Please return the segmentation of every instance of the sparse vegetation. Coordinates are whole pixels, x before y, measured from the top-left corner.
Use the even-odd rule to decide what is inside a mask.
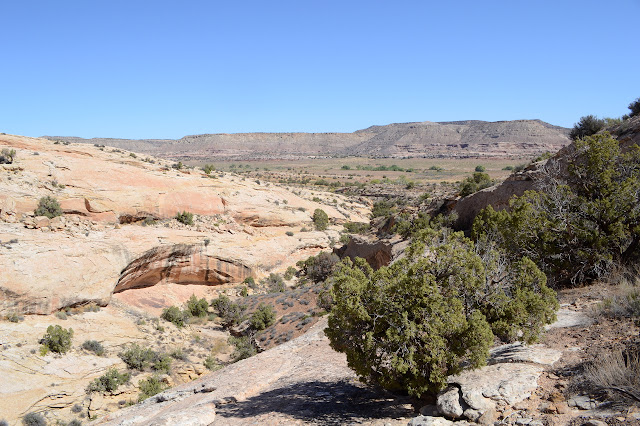
[[[265,329],[275,323],[275,311],[273,306],[261,303],[258,307],[252,314],[249,320],[249,325],[253,330],[260,331]]]
[[[192,316],[202,318],[206,317],[208,314],[208,309],[209,305],[205,298],[198,299],[193,293],[187,303],[186,311]]]
[[[138,400],[139,402],[143,401],[152,396],[164,391],[167,387],[161,380],[158,376],[154,375],[147,378],[148,379],[141,380],[138,384],[140,391]]]
[[[335,253],[322,252],[315,256],[311,256],[303,261],[298,261],[297,266],[301,269],[301,273],[314,282],[320,282],[326,280],[333,271],[336,265],[341,260]]]
[[[386,217],[390,216],[395,210],[395,206],[393,202],[389,200],[383,200],[374,203],[371,212],[371,218],[382,217]]]
[[[120,374],[116,368],[110,368],[104,375],[91,382],[87,388],[87,393],[99,392],[101,393],[108,392],[110,393],[116,391],[120,385],[127,383],[130,379],[130,373],[126,372]]]
[[[250,337],[248,336],[244,336],[238,337],[232,336],[228,338],[228,343],[234,346],[234,350],[231,356],[234,362],[240,361],[240,360],[248,358],[256,354],[257,350]]]
[[[44,197],[40,198],[38,205],[34,213],[35,216],[45,216],[51,219],[58,216],[62,216],[63,212],[59,203],[55,197],[49,196]]]
[[[618,400],[630,399],[640,403],[640,351],[636,348],[631,348],[626,350],[615,349],[602,354],[592,363],[586,366],[584,374],[585,380],[595,389],[608,392],[613,398]]]
[[[176,325],[179,328],[184,327],[186,319],[188,321],[189,314],[183,311],[179,308],[175,306],[170,306],[172,307],[165,308],[161,314],[161,318]]]
[[[231,299],[222,293],[217,299],[212,300],[211,305],[213,309],[217,312],[222,321],[222,325],[226,328],[229,328],[239,324],[244,320],[245,314],[246,306],[231,301]]]
[[[460,186],[459,195],[462,197],[472,194],[480,190],[490,187],[494,183],[487,173],[479,172],[474,172],[472,176],[464,179]]]
[[[42,339],[41,355],[44,355],[50,351],[61,354],[67,353],[71,347],[71,342],[73,334],[73,328],[65,329],[58,325],[50,325]]]
[[[134,370],[143,371],[149,368],[158,371],[168,371],[171,364],[171,357],[166,354],[158,353],[149,348],[143,348],[134,342],[126,348],[118,355],[129,368]]]
[[[15,149],[13,149],[3,148],[0,152],[0,164],[9,164],[13,163],[14,159],[15,159],[16,153]]]
[[[193,225],[194,223],[193,218],[193,214],[189,212],[185,211],[179,213],[178,212],[174,218],[179,222],[186,225]]]
[[[24,426],[45,426],[48,424],[42,414],[33,412],[27,414],[22,418],[22,422]]]
[[[82,349],[92,352],[99,356],[103,356],[105,352],[103,345],[99,342],[95,340],[87,340],[81,345]]]

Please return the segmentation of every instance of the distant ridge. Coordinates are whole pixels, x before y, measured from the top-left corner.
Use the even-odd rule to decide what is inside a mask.
[[[570,143],[568,129],[537,120],[519,120],[490,122],[474,120],[462,121],[397,123],[370,127],[350,133],[253,133],[189,135],[178,140],[162,139],[145,139],[139,140],[107,138],[86,139],[66,136],[42,136],[47,139],[104,145],[176,160],[243,160],[277,158],[356,156],[401,158],[406,157],[447,158],[482,157],[517,157],[534,156],[546,151],[555,152]]]

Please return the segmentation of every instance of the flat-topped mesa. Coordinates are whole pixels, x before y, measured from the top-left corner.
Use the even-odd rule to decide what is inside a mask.
[[[210,248],[200,245],[175,244],[177,245],[155,247],[149,250],[126,266],[122,272],[114,289],[114,293],[120,292],[131,289],[149,287],[159,284],[176,284],[217,285],[242,282],[246,278],[254,276],[252,268],[237,260],[216,256]]]

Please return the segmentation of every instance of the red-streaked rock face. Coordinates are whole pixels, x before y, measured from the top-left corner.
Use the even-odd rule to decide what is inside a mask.
[[[156,247],[148,251],[128,265],[123,271],[114,290],[114,294],[129,289],[140,288],[169,283],[182,284],[215,285],[237,282],[241,282],[246,278],[253,275],[252,269],[240,261],[217,256],[210,250],[201,245],[193,245],[180,244],[171,246]]]

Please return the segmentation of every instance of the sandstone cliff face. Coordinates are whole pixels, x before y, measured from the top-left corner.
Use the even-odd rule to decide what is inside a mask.
[[[0,172],[0,315],[15,313],[47,314],[65,307],[94,302],[100,305],[108,304],[113,292],[168,283],[210,285],[238,283],[250,275],[259,277],[286,262],[299,260],[329,246],[329,237],[338,238],[337,231],[299,233],[302,227],[311,227],[311,215],[315,208],[323,208],[338,228],[342,221],[366,221],[367,207],[350,202],[338,194],[340,208],[311,201],[313,193],[303,198],[279,186],[246,181],[235,175],[227,174],[210,177],[196,170],[175,170],[160,161],[154,164],[129,154],[84,144],[57,144],[48,140],[0,134],[0,147],[15,149],[17,153],[15,163],[1,165]],[[52,219],[32,216],[39,200],[42,196],[54,196],[60,203],[65,215]],[[195,214],[195,225],[182,225],[171,218],[182,210]],[[287,231],[297,234],[293,237],[286,235]]]
[[[47,138],[112,146],[167,158],[199,160],[224,159],[286,158],[300,156],[324,156],[347,155],[390,157],[425,157],[514,156],[532,156],[547,151],[554,152],[569,143],[568,134],[569,130],[536,120],[524,120],[489,122],[470,120],[468,121],[402,123],[371,127],[351,133],[256,133],[234,134],[210,134],[186,136],[179,140],[134,140],[98,138],[89,140],[75,137],[47,136]]]

